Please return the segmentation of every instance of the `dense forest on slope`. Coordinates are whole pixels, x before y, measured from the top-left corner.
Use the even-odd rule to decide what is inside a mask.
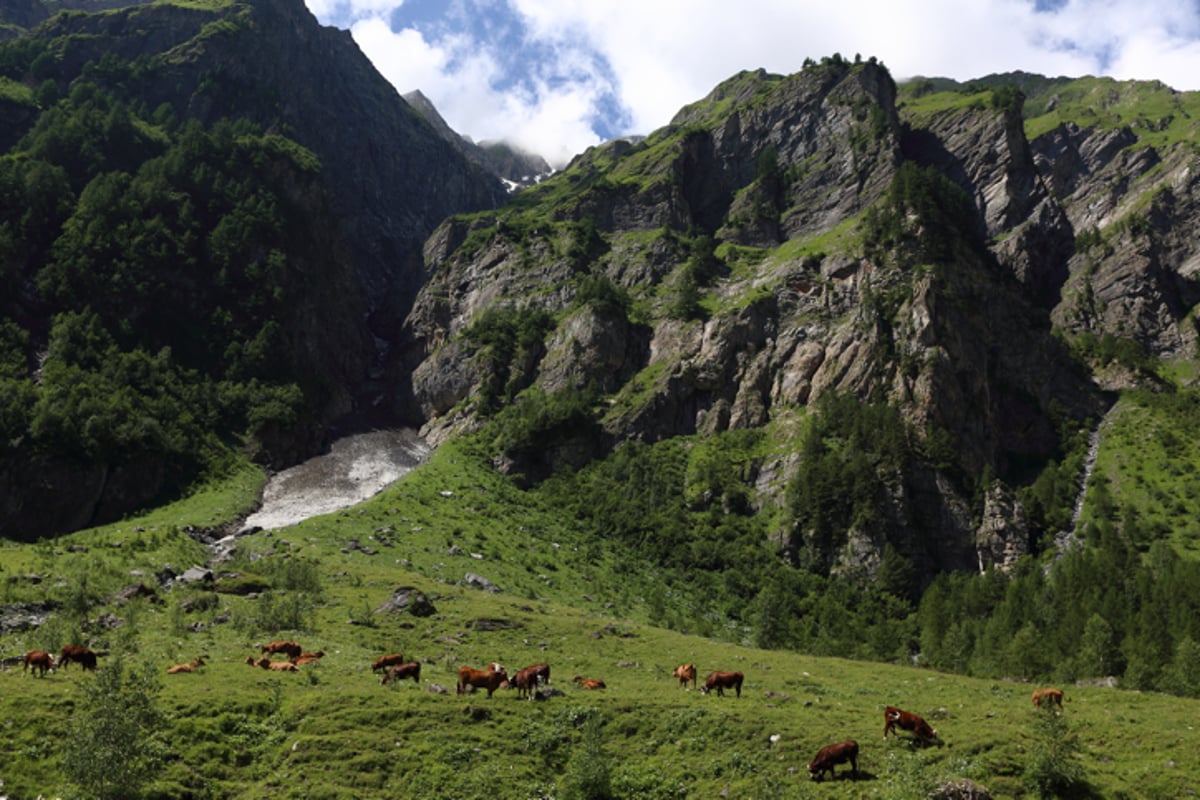
[[[493,206],[504,194],[499,181],[468,162],[406,105],[347,38],[320,27],[300,2],[136,4],[104,10],[17,14],[0,45],[0,193],[0,278],[13,289],[0,298],[0,398],[0,533],[29,540],[103,522],[184,493],[240,450],[277,469],[321,450],[334,427],[358,424],[376,408],[393,409],[378,383],[397,324],[419,281],[421,240],[451,211]],[[332,113],[352,132],[339,134],[325,121]],[[396,145],[384,153],[365,143],[383,140]],[[403,181],[429,184],[417,195]]]
[[[250,123],[222,122],[207,130],[197,122],[178,124],[167,108],[154,116],[139,113],[89,82],[77,82],[66,97],[54,102],[0,164],[4,217],[1,224],[5,284],[18,289],[0,301],[6,329],[1,391],[6,399],[0,446],[6,464],[20,459],[103,464],[130,471],[143,504],[185,485],[204,469],[219,466],[222,452],[248,434],[264,448],[285,447],[302,420],[344,397],[354,363],[303,355],[317,330],[338,331],[334,321],[355,298],[334,291],[340,276],[328,267],[342,264],[340,280],[349,282],[349,266],[339,257],[313,154],[283,137],[263,133]],[[85,522],[121,511],[62,508],[67,517],[42,519],[50,531],[74,518]],[[46,495],[22,500],[53,507]],[[37,534],[35,529],[9,531],[10,536]]]

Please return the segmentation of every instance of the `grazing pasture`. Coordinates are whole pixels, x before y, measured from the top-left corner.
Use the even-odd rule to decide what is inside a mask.
[[[237,539],[237,551],[213,584],[175,581],[152,596],[110,601],[116,591],[171,564],[177,574],[205,559],[205,549],[173,525],[132,521],[41,544],[1,547],[4,603],[25,603],[51,596],[63,609],[42,626],[0,634],[0,719],[13,721],[0,741],[0,778],[9,797],[73,796],[59,761],[64,731],[84,700],[83,687],[117,659],[150,664],[163,679],[158,698],[166,759],[148,791],[152,797],[337,798],[408,796],[500,799],[563,796],[565,787],[602,768],[616,798],[732,797],[919,798],[947,780],[973,779],[997,798],[1031,796],[1022,779],[1036,742],[1031,683],[966,678],[905,666],[813,657],[661,629],[643,622],[637,582],[622,588],[597,586],[594,563],[573,549],[579,545],[535,513],[505,523],[505,535],[482,525],[468,531],[466,518],[503,519],[497,495],[467,483],[441,482],[437,491],[402,481],[369,504],[278,531],[261,531]],[[1095,796],[1181,797],[1200,786],[1200,700],[1068,684],[1062,716],[1079,742],[1078,761]],[[563,694],[528,703],[512,688],[455,695],[459,666],[548,664]],[[62,669],[36,680],[7,658],[37,648],[56,653],[69,642],[106,652],[95,672]],[[273,640],[290,640],[325,656],[290,675],[246,666],[246,658]],[[702,677],[716,670],[744,673],[741,699],[681,690],[674,669],[692,662]],[[856,780],[845,769],[815,785],[806,768],[821,747],[853,738],[859,745]],[[890,704],[919,714],[938,730],[938,739],[923,749],[909,736],[882,738],[882,713]],[[416,686],[384,687],[371,665],[381,654],[398,652],[422,666]],[[433,613],[376,612],[402,586],[425,595]],[[166,679],[166,669],[204,653],[204,668],[183,679]],[[582,691],[568,680],[571,675],[604,677],[605,691]],[[486,576],[500,592],[465,585],[465,572]],[[452,543],[483,558],[450,555]]]

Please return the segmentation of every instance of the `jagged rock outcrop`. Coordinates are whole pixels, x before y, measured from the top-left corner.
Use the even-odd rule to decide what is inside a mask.
[[[1200,298],[1196,272],[1200,264],[1200,245],[1187,233],[1200,223],[1200,181],[1190,146],[1182,142],[1163,152],[1149,146],[1136,147],[1136,138],[1127,128],[1115,131],[1087,131],[1071,129],[1051,132],[1034,142],[1049,170],[1051,156],[1066,149],[1066,159],[1080,167],[1062,187],[1071,190],[1061,201],[1077,232],[1090,235],[1070,258],[1070,274],[1053,315],[1054,323],[1066,331],[1113,335],[1138,342],[1150,354],[1168,357],[1195,353],[1198,332],[1189,312]]]
[[[1051,410],[1080,419],[1101,413],[1105,403],[1086,372],[1052,334],[1047,310],[1056,304],[1075,247],[1071,222],[1047,188],[1015,112],[974,108],[918,118],[897,113],[894,84],[878,64],[824,64],[785,79],[756,72],[737,75],[640,144],[620,142],[582,154],[558,180],[580,189],[561,191],[539,224],[509,222],[504,213],[448,222],[430,239],[426,254],[430,277],[406,323],[413,345],[414,402],[428,414],[430,436],[471,424],[473,394],[488,370],[461,332],[481,310],[499,305],[546,309],[560,318],[527,382],[549,391],[590,383],[611,400],[601,422],[609,443],[763,427],[830,392],[888,398],[917,430],[952,442],[958,468],[971,475],[990,469],[1000,476],[1055,453],[1059,440]],[[587,266],[633,294],[675,292],[683,273],[702,264],[671,232],[699,231],[734,246],[766,248],[814,237],[848,225],[885,196],[906,158],[949,177],[972,199],[977,227],[956,232],[959,243],[946,264],[914,269],[902,250],[876,255],[823,238],[827,246],[767,256],[750,267],[719,263],[710,284],[719,304],[705,319],[666,313],[662,300],[639,325],[571,309],[580,265],[560,242],[580,225],[593,224],[606,239]],[[876,527],[850,530],[830,567],[840,573],[873,575],[888,544],[923,571],[978,566],[977,527],[960,482],[924,466],[901,476]],[[534,465],[508,453],[502,467],[526,475],[547,472],[545,451]],[[796,462],[787,454],[761,468],[776,477]],[[802,548],[803,530],[784,535],[786,550]],[[910,242],[937,234],[914,227]],[[761,505],[779,505],[779,497],[762,496]]]
[[[1011,568],[1019,559],[1031,552],[1030,533],[1023,508],[1011,490],[999,482],[995,482],[988,489],[985,497],[982,518],[976,533],[976,548],[978,555],[978,569],[983,572],[994,567],[1004,570]]]

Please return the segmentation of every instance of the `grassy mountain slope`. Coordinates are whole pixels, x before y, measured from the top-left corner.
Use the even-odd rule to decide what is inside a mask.
[[[601,600],[605,590],[567,546],[552,549],[544,539],[552,515],[493,533],[493,524],[527,513],[503,493],[482,495],[477,474],[459,483],[434,459],[367,504],[279,531],[244,536],[228,569],[295,587],[268,594],[314,601],[301,629],[272,630],[261,616],[266,599],[221,593],[212,608],[186,614],[181,601],[209,594],[178,585],[155,603],[140,599],[110,610],[130,623],[92,636],[106,650],[102,669],[123,652],[131,665],[149,664],[156,673],[202,653],[209,663],[196,675],[161,676],[167,759],[149,797],[362,797],[367,796],[564,797],[606,779],[614,797],[674,798],[704,796],[922,797],[944,780],[968,778],[988,787],[995,798],[1025,796],[1023,775],[1040,745],[1027,683],[965,678],[926,670],[769,651],[655,628],[598,602],[562,603],[582,591]],[[1104,688],[1068,686],[1064,718],[1081,745],[1076,757],[1095,796],[1174,797],[1200,780],[1189,754],[1200,744],[1193,725],[1197,701]],[[87,592],[102,592],[131,578],[128,572],[199,557],[195,545],[161,516],[71,535],[51,545],[8,546],[3,554],[10,600],[46,593],[68,596],[86,580]],[[73,669],[40,679],[11,670],[1,674],[0,711],[16,725],[3,745],[5,791],[13,797],[69,793],[55,756],[92,676]],[[453,688],[457,666],[494,660],[513,668],[545,660],[562,695],[540,703],[521,702],[513,692],[456,697]],[[241,663],[261,642],[279,636],[327,653],[320,663],[297,674],[271,674]],[[804,767],[820,746],[845,737],[861,743],[860,778],[810,785]],[[707,696],[680,688],[669,672],[685,660],[697,663],[702,677],[711,669],[737,669],[747,674],[742,698]],[[891,703],[924,714],[938,730],[942,744],[920,751],[907,737],[881,742],[882,707]],[[421,685],[380,686],[368,665],[378,654],[400,650],[422,661]],[[371,614],[399,586],[415,586],[437,606],[434,616]],[[3,637],[4,654],[63,637],[64,630],[43,629]],[[521,588],[495,594],[459,585],[462,571],[471,569]],[[447,530],[455,530],[483,551],[483,560],[445,554]],[[215,519],[210,496],[174,508],[176,519]],[[523,560],[539,547],[550,582],[533,576],[522,584]],[[569,683],[574,674],[603,678],[608,689],[591,693]],[[254,476],[241,474],[230,482],[230,514]],[[39,589],[13,579],[31,570],[46,575]],[[352,538],[379,551],[375,556],[345,546]],[[433,683],[450,689],[448,696],[429,692]],[[302,567],[320,561],[319,578]]]

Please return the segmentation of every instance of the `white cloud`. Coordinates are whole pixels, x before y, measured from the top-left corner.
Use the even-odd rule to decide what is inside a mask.
[[[385,21],[400,4],[397,0],[308,0],[311,9],[326,23],[352,28],[355,40],[388,79],[402,92],[420,88],[454,128],[476,139],[507,139],[559,162],[598,141],[593,121],[616,98],[625,115],[610,122],[621,133],[646,133],[666,123],[679,108],[706,95],[716,84],[744,68],[795,73],[806,59],[832,55],[878,57],[898,79],[919,75],[969,79],[995,72],[1022,70],[1051,76],[1105,74],[1121,79],[1158,79],[1177,89],[1200,89],[1200,7],[1175,0],[1066,0],[1051,11],[1036,11],[1033,0],[922,0],[905,3],[882,3],[866,0],[745,0],[739,4],[709,0],[451,0],[438,27],[393,31]],[[518,23],[527,37],[514,52],[535,54],[522,62],[530,73],[516,83],[509,72],[515,45],[471,38],[471,22],[495,29]]]

